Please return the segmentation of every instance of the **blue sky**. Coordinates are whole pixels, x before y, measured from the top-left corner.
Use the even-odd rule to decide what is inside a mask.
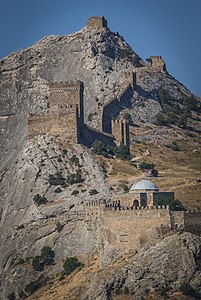
[[[0,36],[1,40],[0,53],[0,59],[17,50],[30,46],[43,37],[52,34],[68,34],[79,30],[86,25],[88,18],[93,15],[103,15],[108,21],[109,28],[114,32],[118,31],[138,54],[144,59],[152,55],[161,55],[166,62],[169,73],[185,85],[196,95],[201,96],[201,0],[99,0],[71,0],[0,0],[1,13],[0,24]]]

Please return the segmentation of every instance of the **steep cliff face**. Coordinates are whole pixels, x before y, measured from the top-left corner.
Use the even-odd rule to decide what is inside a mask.
[[[57,279],[28,299],[33,300],[39,299],[41,300],[52,299],[56,296],[58,300],[63,299],[64,294],[67,299],[95,299],[99,300],[118,299],[138,300],[149,299],[163,299],[170,296],[170,299],[192,299],[193,293],[187,297],[181,295],[180,293],[174,296],[175,291],[178,291],[185,282],[189,282],[195,291],[200,279],[199,261],[200,245],[200,238],[187,233],[181,234],[173,234],[157,244],[157,245],[142,249],[137,252],[132,251],[127,255],[120,257],[110,265],[98,270],[98,265],[97,260],[92,261],[89,265],[85,266],[83,270],[79,271],[72,276],[61,283]]]
[[[21,288],[38,276],[30,266],[30,258],[39,254],[41,248],[46,244],[55,249],[57,264],[47,270],[47,274],[53,274],[61,270],[62,260],[67,256],[82,252],[85,258],[100,249],[100,241],[97,237],[101,229],[98,223],[94,222],[94,229],[79,224],[80,215],[68,218],[66,212],[70,211],[74,212],[83,210],[84,201],[109,199],[112,192],[108,187],[102,167],[88,149],[81,145],[73,145],[57,138],[42,136],[32,139],[27,139],[27,114],[44,112],[48,110],[49,91],[48,84],[52,82],[79,80],[84,83],[84,99],[85,121],[97,128],[101,128],[101,115],[104,104],[121,93],[130,80],[132,72],[137,72],[137,84],[132,95],[128,96],[122,104],[121,115],[128,112],[135,123],[146,122],[153,122],[156,114],[165,110],[157,94],[160,89],[167,90],[170,96],[175,99],[192,96],[190,91],[167,73],[156,69],[144,62],[129,46],[119,34],[112,33],[107,27],[93,28],[88,26],[76,33],[66,36],[50,36],[46,37],[31,47],[14,53],[0,61],[0,229],[2,238],[0,248],[1,293],[4,300],[9,291],[15,291],[18,296]],[[36,195],[46,199],[48,203],[38,206],[34,200]],[[58,233],[54,216],[58,217],[63,226],[62,232]],[[88,121],[88,116],[91,112],[93,116],[92,121]],[[67,185],[61,182],[65,179],[69,179]]]

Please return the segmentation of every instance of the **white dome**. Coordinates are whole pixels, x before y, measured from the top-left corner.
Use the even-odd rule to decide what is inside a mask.
[[[156,185],[151,182],[152,181],[145,180],[141,180],[137,182],[138,183],[133,184],[130,190],[132,191],[141,190],[157,190],[157,191],[159,190]]]

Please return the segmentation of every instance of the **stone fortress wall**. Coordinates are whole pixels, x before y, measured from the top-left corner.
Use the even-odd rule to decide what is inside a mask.
[[[161,239],[172,231],[176,232],[180,232],[184,230],[196,234],[201,234],[201,228],[200,223],[201,211],[170,211],[169,206],[136,207],[138,208],[130,207],[131,208],[119,206],[119,201],[107,204],[99,202],[93,201],[86,203],[83,211],[69,211],[60,216],[55,216],[55,220],[61,222],[64,220],[70,222],[70,221],[83,223],[83,227],[87,225],[90,231],[94,231],[94,235],[96,235],[95,231],[98,223],[99,233],[104,240],[103,243],[111,248],[118,249],[123,248],[127,251],[139,248],[146,244],[146,243]]]
[[[130,196],[121,198],[121,195],[116,195],[116,202],[105,204],[94,202],[87,203],[82,212],[74,211],[66,212],[62,217],[69,220],[84,222],[93,230],[94,219],[98,221],[104,233],[104,242],[116,247],[125,247],[128,249],[134,249],[143,245],[150,240],[160,238],[172,230],[184,230],[192,232],[196,234],[201,234],[201,226],[200,221],[201,215],[201,211],[170,211],[168,207],[149,206],[150,201],[154,203],[153,199],[147,201],[148,205],[146,207],[140,206],[135,207],[126,205],[130,203]],[[40,134],[62,135],[68,140],[75,143],[81,143],[91,145],[95,139],[102,140],[104,143],[113,145],[114,143],[118,145],[122,143],[129,146],[129,127],[127,121],[117,120],[112,120],[111,112],[116,109],[117,115],[121,108],[121,104],[133,95],[132,94],[137,85],[136,80],[136,73],[134,72],[128,75],[130,82],[124,89],[120,95],[110,100],[103,106],[102,115],[102,131],[92,128],[84,123],[84,107],[83,94],[84,86],[82,82],[78,81],[77,82],[53,83],[49,84],[50,95],[48,104],[49,108],[48,112],[41,114],[28,116],[28,132],[30,137]],[[102,17],[93,17],[88,20],[88,27],[95,28],[107,27],[107,21]],[[166,70],[164,62],[161,57],[153,56],[150,59],[152,67],[162,71]],[[58,216],[51,217],[57,219]],[[121,201],[123,206],[119,205]]]
[[[100,140],[105,144],[113,146],[123,144],[127,145],[129,148],[129,126],[126,120],[120,120],[112,121],[111,106],[117,106],[117,111],[119,110],[118,105],[122,109],[121,103],[122,103],[132,95],[133,91],[131,84],[128,85],[117,98],[111,100],[103,107],[102,116],[102,131],[91,127],[84,123],[84,102],[83,95],[84,87],[83,83],[79,81],[73,82],[58,82],[49,84],[49,91],[50,95],[47,103],[48,111],[40,114],[28,114],[28,134],[30,138],[40,134],[49,134],[55,136],[60,136],[70,142],[83,144],[90,147],[95,140]],[[107,123],[109,120],[109,129],[106,130],[105,122]],[[137,78],[132,73],[131,78]]]
[[[126,72],[127,84],[119,95],[106,103],[102,109],[102,132],[89,126],[84,123],[84,105],[83,94],[84,86],[81,81],[69,82],[64,82],[50,83],[49,85],[50,97],[48,102],[49,110],[45,113],[28,115],[28,132],[29,138],[39,134],[49,134],[55,136],[62,136],[68,141],[76,143],[82,143],[90,147],[94,140],[98,139],[109,145],[119,145],[121,142],[129,147],[129,126],[124,121],[120,126],[112,122],[113,115],[117,116],[122,109],[122,104],[133,96],[133,92],[137,86],[137,79],[136,72]],[[87,26],[92,29],[107,28],[107,21],[104,17],[96,16],[92,16],[88,21]],[[149,60],[151,68],[163,71],[166,70],[164,62],[160,56],[151,56]]]
[[[50,95],[48,103],[48,111],[44,113],[31,115],[30,113],[28,116],[28,131],[29,137],[33,137],[39,134],[49,134],[55,136],[62,136],[68,141],[76,143],[80,142],[81,136],[80,138],[81,133],[79,129],[83,124],[83,92],[84,88],[82,82],[78,81],[76,82],[65,82],[53,83],[49,85]]]
[[[99,218],[107,236],[106,240],[110,243],[120,247],[125,247],[131,249],[139,247],[150,240],[161,238],[173,230],[178,231],[184,230],[196,234],[201,234],[201,224],[200,220],[201,216],[201,211],[197,210],[187,211],[171,211],[168,206],[134,207],[120,207],[120,201],[116,201],[108,204],[103,204],[94,202],[86,203],[85,210],[86,217],[93,219],[94,217]]]

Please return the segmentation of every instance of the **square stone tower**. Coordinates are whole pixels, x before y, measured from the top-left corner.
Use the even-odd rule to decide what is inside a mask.
[[[84,87],[82,82],[78,81],[74,82],[62,82],[52,83],[49,85],[50,95],[48,105],[49,111],[44,113],[33,115],[29,115],[28,120],[28,133],[31,137],[36,135],[43,134],[47,134],[58,137],[61,137],[67,141],[71,142],[78,143],[82,142],[82,138],[84,121],[83,100],[83,93]]]
[[[104,27],[107,28],[107,20],[102,16],[92,16],[92,17],[88,19],[88,21],[87,26],[92,28],[96,28],[96,29]]]
[[[127,121],[126,120],[122,120],[116,119],[118,120],[112,120],[112,134],[114,137],[116,145],[124,144],[125,145],[129,148],[129,125]]]

